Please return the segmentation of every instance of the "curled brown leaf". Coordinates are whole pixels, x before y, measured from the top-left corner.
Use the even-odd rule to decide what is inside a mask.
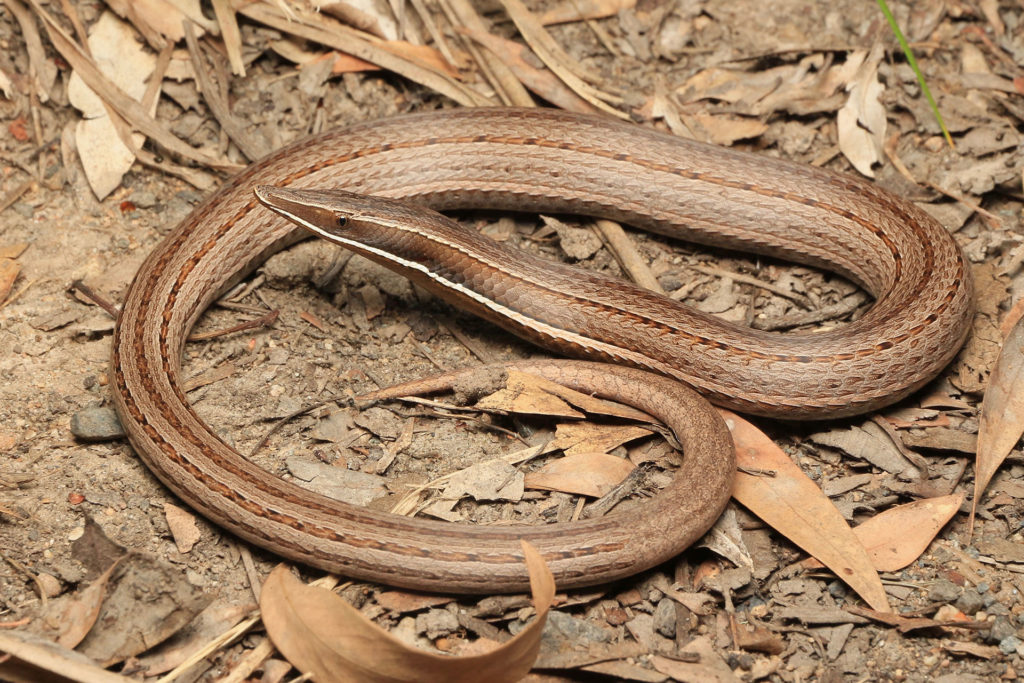
[[[485,653],[454,657],[427,652],[408,645],[380,628],[337,595],[324,589],[304,584],[283,565],[274,570],[264,585],[260,601],[264,624],[273,643],[295,667],[304,673],[311,673],[318,683],[361,682],[443,681],[454,682],[491,681],[500,683],[517,681],[528,673],[539,652],[541,634],[555,593],[554,579],[540,555],[528,543],[522,542],[524,557],[529,572],[536,618],[511,640]]]

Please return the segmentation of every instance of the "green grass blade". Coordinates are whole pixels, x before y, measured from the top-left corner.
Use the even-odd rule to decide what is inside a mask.
[[[915,74],[922,90],[927,99],[935,117],[942,131],[944,136],[951,148],[955,148],[954,143],[933,97],[919,68],[910,46],[888,6],[886,0],[877,0],[878,5],[886,18],[902,49],[910,66]]]

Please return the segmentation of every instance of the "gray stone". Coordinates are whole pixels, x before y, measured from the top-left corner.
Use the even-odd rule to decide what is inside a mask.
[[[70,428],[73,435],[82,441],[93,442],[109,441],[124,438],[125,433],[115,411],[110,407],[89,407],[76,412],[71,419]]]
[[[1010,655],[1016,652],[1024,646],[1024,642],[1019,638],[1015,636],[1009,636],[999,642],[999,648],[1001,653],[1005,655]]]
[[[932,602],[946,603],[950,603],[957,599],[963,590],[950,581],[946,580],[938,580],[931,588],[928,593],[928,597]]]
[[[965,614],[972,615],[976,614],[983,606],[983,598],[976,590],[969,588],[964,590],[960,597],[956,601],[955,606]]]
[[[676,611],[674,601],[668,598],[662,598],[658,603],[654,613],[654,627],[656,631],[667,638],[674,638],[676,633]]]
[[[1007,617],[999,616],[993,620],[991,629],[986,637],[987,641],[993,643],[1000,643],[1008,638],[1016,636],[1016,629]]]

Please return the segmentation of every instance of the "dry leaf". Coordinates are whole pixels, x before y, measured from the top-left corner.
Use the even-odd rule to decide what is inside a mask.
[[[525,476],[525,484],[527,488],[559,491],[598,498],[606,494],[626,477],[635,467],[629,460],[602,453],[586,453],[559,458],[545,465],[537,471],[529,473]]]
[[[730,630],[734,638],[734,647],[748,651],[756,651],[776,655],[782,654],[786,648],[786,641],[778,634],[761,624],[748,624],[737,622],[733,616]]]
[[[620,11],[632,9],[636,4],[636,0],[567,0],[551,7],[542,13],[539,17],[540,23],[546,25],[574,22],[586,19],[599,19],[614,16]]]
[[[555,382],[534,376],[530,376],[537,380],[536,385],[545,391],[564,400],[591,415],[602,415],[641,422],[650,423],[654,421],[649,415],[633,407],[595,397],[589,394],[573,390]]]
[[[385,40],[396,40],[399,36],[399,28],[392,16],[386,0],[347,0],[343,2],[319,0],[314,0],[313,6],[320,12],[334,16],[350,26],[366,32]]]
[[[19,243],[9,244],[5,246],[0,246],[0,259],[16,259],[29,247],[28,243]]]
[[[1018,541],[1000,538],[984,537],[979,539],[975,544],[979,552],[988,557],[998,562],[1017,565],[1024,564],[1024,545]]]
[[[978,5],[992,29],[993,33],[998,37],[1002,37],[1006,31],[1006,25],[999,13],[999,8],[997,0],[980,0]]]
[[[1000,267],[993,262],[984,262],[972,268],[975,290],[974,298],[976,313],[966,342],[952,365],[952,371],[948,376],[950,382],[964,394],[975,393],[982,394],[987,390],[989,377],[993,372],[1003,347],[1004,337],[998,328],[1002,305],[1010,298],[1009,279],[1000,273]]]
[[[392,612],[399,614],[418,611],[451,603],[455,599],[451,597],[409,592],[400,590],[388,590],[376,593],[374,600],[381,607]]]
[[[947,414],[928,408],[907,407],[899,409],[890,410],[884,415],[884,419],[896,429],[924,428],[933,427],[949,427],[951,422]]]
[[[198,35],[201,35],[215,25],[205,18],[197,0],[115,0],[108,3],[115,12],[132,22],[140,31],[149,33],[155,32],[174,42],[182,40],[184,36],[183,22],[187,19],[196,24]]]
[[[983,645],[979,643],[952,641],[947,641],[942,644],[943,649],[953,654],[962,655],[966,654],[988,660],[999,658],[1001,655],[999,647],[994,645]]]
[[[964,499],[963,493],[934,498],[918,500],[904,505],[896,506],[876,515],[853,529],[854,533],[868,552],[876,570],[880,572],[892,572],[900,570],[915,561],[927,548],[936,535],[957,512]],[[815,560],[810,560],[804,566],[821,565]]]
[[[251,616],[257,606],[249,602],[236,603],[225,599],[220,599],[209,605],[183,628],[161,645],[134,659],[135,670],[144,672],[146,676],[158,676],[173,670],[201,650]]]
[[[884,54],[881,44],[877,43],[861,66],[853,83],[848,87],[849,95],[847,102],[838,112],[837,121],[839,144],[840,149],[858,171],[868,177],[874,177],[872,166],[882,158],[883,146],[887,123],[885,110],[880,100],[884,87],[878,79],[878,66]]]
[[[616,117],[629,120],[629,115],[610,106],[605,102],[619,100],[600,91],[579,75],[585,71],[582,65],[566,53],[559,43],[550,35],[537,18],[520,0],[500,0],[507,14],[513,21],[524,39],[541,61],[577,94],[597,109]]]
[[[333,409],[328,414],[320,419],[310,432],[311,438],[321,441],[344,444],[352,439],[353,433],[360,434],[365,433],[360,429],[356,428],[352,416],[347,410]]]
[[[547,444],[545,451],[563,450],[566,456],[570,456],[586,453],[608,453],[623,444],[652,434],[652,430],[636,425],[604,424],[590,422],[558,423],[555,432],[555,438]]]
[[[127,148],[118,134],[100,97],[86,85],[76,70],[68,81],[68,96],[71,103],[82,112],[82,119],[77,123],[75,131],[76,144],[86,177],[97,198],[102,199],[119,186],[122,178],[135,161],[134,150]],[[139,43],[133,28],[110,12],[105,12],[91,28],[88,43],[94,61],[99,70],[131,98],[140,102],[147,88],[147,79],[154,69],[156,58]],[[131,136],[136,147],[141,146],[145,138],[137,132]]]
[[[840,110],[845,98],[835,91],[850,80],[855,69],[848,74],[840,68],[834,67],[821,76],[810,62],[813,56],[799,62],[752,72],[734,68],[711,67],[700,70],[674,90],[683,105],[705,99],[727,102],[735,106],[727,108],[731,113],[762,117],[779,110],[797,113],[828,112]],[[854,55],[850,55],[842,66],[861,63],[853,61]]]
[[[136,656],[169,638],[187,624],[212,601],[211,597],[190,584],[179,566],[161,562],[151,556],[133,553],[122,559],[115,581],[109,583],[97,622],[103,628],[93,628],[76,649],[104,666],[108,666]],[[145,595],[145,609],[140,609],[140,595]]]
[[[315,315],[306,311],[301,311],[299,314],[300,319],[308,323],[317,329],[322,332],[326,332],[326,328],[323,322]]]
[[[324,60],[332,60],[331,74],[376,70],[380,70],[377,66],[353,56],[336,51],[325,52],[304,50],[296,41],[285,39],[270,42],[269,46],[274,52],[286,59],[303,67],[317,64]]]
[[[379,41],[369,42],[362,33],[322,15],[310,13],[298,15],[288,13],[282,8],[271,4],[255,3],[236,8],[240,14],[289,34],[334,48],[365,60],[448,96],[463,106],[478,106],[492,104],[486,97],[463,85],[447,73],[448,69],[439,69],[420,53],[411,58],[406,48],[400,49],[389,43]]]
[[[582,261],[591,257],[599,251],[603,245],[602,241],[592,229],[574,227],[554,217],[541,214],[541,218],[546,228],[553,230],[557,233],[560,247],[563,253],[574,261]]]
[[[385,299],[379,289],[371,284],[366,284],[357,291],[363,303],[367,320],[372,320],[384,312],[386,305]]]
[[[756,74],[751,74],[733,69],[712,67],[698,70],[680,86],[675,91],[680,101],[685,104],[705,99],[710,99],[735,104],[741,101],[756,101],[775,90],[783,79],[773,70]],[[764,81],[766,75],[768,80]]]
[[[387,494],[386,479],[377,475],[318,462],[296,455],[285,458],[285,464],[290,474],[302,482],[303,487],[331,498],[355,505],[363,506]]]
[[[524,486],[523,474],[509,463],[499,459],[477,463],[453,473],[449,480],[440,498],[456,501],[468,496],[478,501],[518,501],[522,498]]]
[[[229,361],[205,371],[185,381],[183,385],[184,392],[188,393],[198,388],[219,382],[229,377],[235,373],[238,367],[233,363]]]
[[[692,681],[696,683],[738,683],[739,679],[722,657],[720,649],[713,645],[707,636],[699,636],[679,650],[679,654],[694,654],[698,656],[698,662],[682,661],[655,654],[651,656],[651,663],[656,670],[679,681]]]
[[[4,653],[0,658],[0,680],[13,681],[20,683],[57,682],[74,681],[78,683],[128,683],[131,679],[105,670],[80,653],[61,647],[46,639],[24,631],[0,632],[0,652]]]
[[[698,112],[691,117],[697,121],[707,134],[709,141],[717,145],[729,146],[738,140],[758,137],[768,130],[768,125],[757,119],[713,115],[703,112]]]
[[[323,59],[332,59],[331,73],[335,75],[346,73],[352,73],[370,71],[379,71],[380,67],[350,55],[336,51],[332,51],[322,56]]]
[[[271,42],[270,47],[281,56],[304,67],[317,63],[325,59],[332,60],[331,74],[351,72],[381,70],[380,66],[350,54],[338,51],[323,52],[306,50],[290,39]],[[460,71],[453,66],[435,49],[429,46],[417,45],[401,40],[393,40],[377,43],[379,47],[439,73],[443,73],[456,80],[461,77]]]
[[[560,417],[582,418],[583,414],[569,407],[567,402],[588,413],[604,415],[637,421],[652,422],[650,416],[634,408],[594,397],[568,388],[559,384],[532,374],[509,368],[507,372],[506,389],[500,390],[478,401],[477,408]]]
[[[977,504],[996,471],[1017,443],[1024,429],[1024,394],[1019,390],[1024,382],[1024,322],[1018,321],[1005,340],[994,369],[991,373],[981,408],[977,450],[974,498],[971,515],[971,529]]]
[[[873,422],[867,421],[859,425],[852,425],[847,428],[834,428],[827,431],[812,434],[807,438],[814,443],[838,449],[855,458],[862,459],[887,472],[899,474],[911,469],[913,465],[909,462],[882,428]]]
[[[6,258],[0,258],[0,303],[3,303],[9,295],[11,289],[20,272],[20,266],[16,261]]]
[[[891,508],[871,518],[854,529],[855,534],[867,551],[877,571],[891,572],[899,570],[915,561],[925,550],[938,533],[959,510],[964,498],[962,493],[928,499],[924,499]]]
[[[20,2],[9,1],[4,3],[6,10],[20,25],[22,37],[29,60],[28,79],[19,84],[19,92],[27,95],[30,87],[35,93],[41,103],[50,101],[50,93],[59,73],[57,65],[44,48],[36,21],[31,14]],[[4,72],[7,80],[7,74],[11,73],[9,63],[5,60],[4,67],[0,71]],[[7,48],[7,53],[14,54],[14,50]],[[3,89],[10,90],[9,85]]]
[[[131,97],[113,83],[82,50],[64,30],[60,24],[39,4],[39,0],[29,0],[37,14],[41,18],[53,45],[93,91],[100,93],[106,103],[112,107],[135,128],[167,149],[184,157],[221,170],[239,170],[239,166],[233,163],[212,158],[171,134],[145,110],[139,102]]]
[[[524,86],[557,108],[580,113],[593,113],[595,108],[570,89],[549,70],[536,68],[527,60],[535,56],[524,45],[486,32],[461,26],[456,26],[458,32],[468,36],[485,47],[493,54],[500,58],[505,65]]]
[[[101,606],[106,595],[107,585],[114,570],[118,567],[120,560],[111,564],[109,568],[65,604],[59,615],[53,615],[53,620],[60,625],[60,631],[56,641],[58,645],[71,649],[77,647],[93,627],[99,615]]]
[[[224,43],[233,75],[245,77],[245,68],[242,53],[242,41],[236,15],[230,4],[229,0],[213,0],[213,6],[216,20],[219,26],[222,39]]]
[[[517,371],[509,370],[505,388],[484,397],[477,402],[476,407],[483,409],[559,417],[582,418],[584,414],[573,409],[564,401],[556,395],[546,390],[551,383],[538,377]]]
[[[737,568],[746,568],[753,571],[755,563],[743,539],[735,508],[729,506],[710,530],[706,532],[697,545],[708,549],[732,562]]]
[[[936,618],[918,617],[909,617],[889,612],[885,613],[853,605],[845,606],[845,611],[851,614],[864,617],[897,628],[899,632],[905,634],[917,631],[933,630],[939,628],[979,627],[983,622],[973,621],[954,608],[948,620],[943,620],[937,617],[943,616],[943,609],[936,612]]]
[[[201,535],[194,516],[189,512],[172,504],[164,504],[164,510],[166,519],[173,538],[179,552],[183,554],[189,553],[194,545],[199,541]]]
[[[738,471],[734,486],[733,497],[782,534],[828,567],[879,612],[891,612],[881,581],[873,567],[867,553],[834,505],[786,454],[757,428],[733,413],[719,409],[732,433],[736,449]],[[743,470],[773,471],[776,476],[753,476]]]
[[[541,635],[555,591],[553,577],[538,553],[524,541],[523,552],[529,572],[536,618],[511,640],[487,653],[461,657],[445,656],[417,649],[402,642],[377,626],[341,598],[329,591],[303,584],[283,565],[274,570],[264,585],[261,596],[261,607],[267,632],[276,646],[294,666],[304,673],[311,673],[318,683],[332,683],[346,681],[397,683],[403,681],[443,680],[451,683],[485,681],[500,683],[517,681],[528,673],[539,652]]]
[[[442,73],[454,79],[461,78],[460,71],[448,62],[440,52],[431,46],[414,44],[403,40],[386,41],[382,46],[389,51],[438,73]]]

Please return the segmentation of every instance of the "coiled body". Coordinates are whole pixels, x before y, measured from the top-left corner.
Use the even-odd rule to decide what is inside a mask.
[[[858,282],[876,297],[876,303],[860,320],[838,329],[814,335],[777,335],[738,327],[606,278],[586,278],[530,260],[511,263],[448,251],[435,254],[482,288],[481,297],[508,297],[528,319],[507,326],[556,350],[631,363],[682,380],[717,403],[748,413],[799,419],[861,413],[898,400],[931,379],[953,357],[968,332],[972,291],[966,259],[948,233],[924,212],[870,184],[817,169],[690,142],[607,119],[540,110],[473,109],[401,117],[328,133],[296,143],[251,166],[200,206],[146,260],[129,291],[114,337],[114,401],[135,448],[164,482],[215,521],[264,546],[314,565],[406,586],[452,590],[518,590],[526,579],[507,563],[515,552],[512,537],[497,529],[475,530],[393,517],[328,501],[252,468],[193,414],[179,386],[179,361],[189,328],[214,298],[282,245],[295,241],[298,228],[260,208],[252,193],[255,185],[301,188],[331,187],[394,198],[408,198],[437,209],[480,208],[576,213],[607,217],[690,241],[771,255],[832,270]],[[624,547],[566,554],[561,573],[569,585],[601,582],[627,573],[617,552],[633,559],[633,572],[665,557],[666,548],[631,531]],[[598,549],[609,532],[572,525],[557,532],[566,544]],[[586,350],[575,337],[550,332],[551,327],[601,342],[599,351]],[[459,238],[486,257],[492,247],[471,234]],[[697,537],[696,525],[682,519],[679,537]],[[724,504],[729,482],[719,479],[713,499]],[[554,324],[534,334],[530,318]],[[558,540],[550,540],[546,555],[557,560]],[[474,570],[486,580],[465,579]]]

